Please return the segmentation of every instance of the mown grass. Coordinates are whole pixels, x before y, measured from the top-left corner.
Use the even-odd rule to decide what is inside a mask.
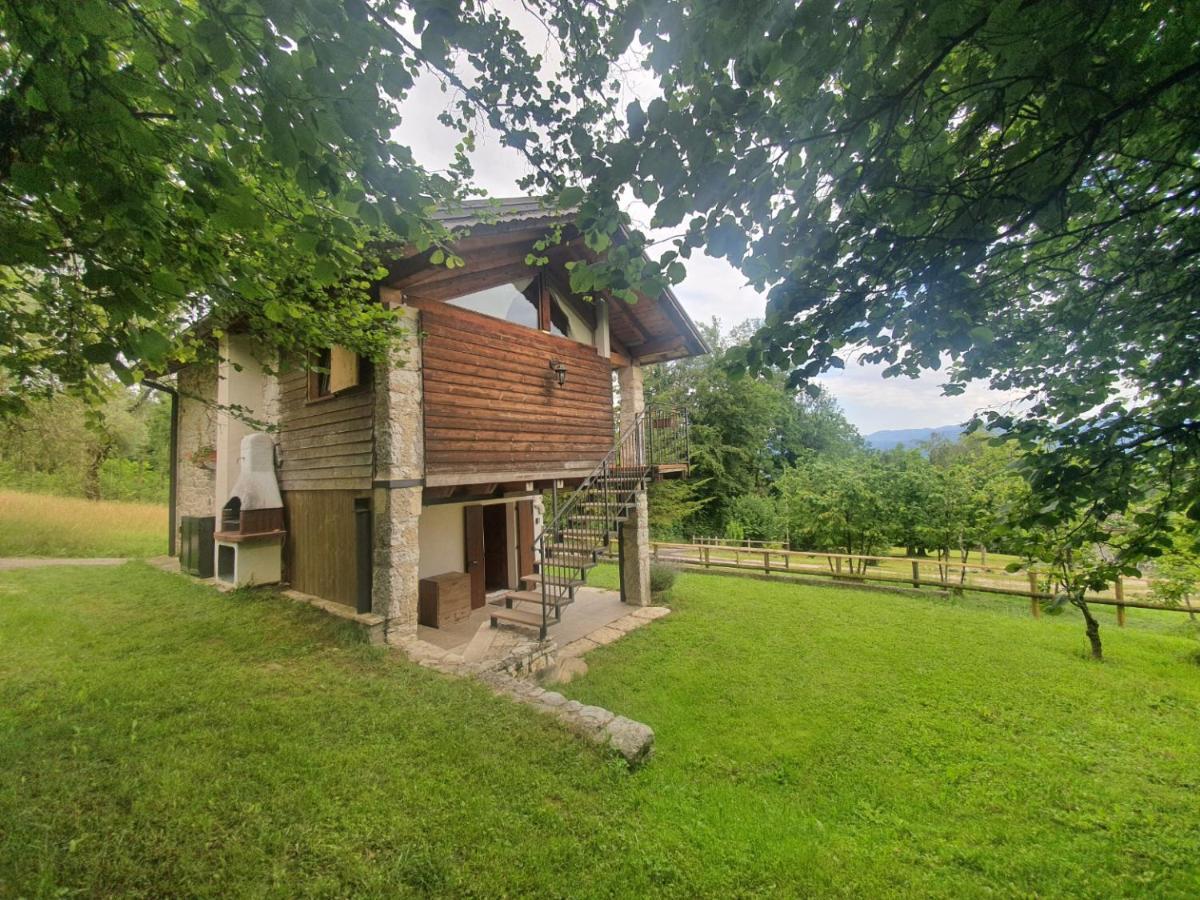
[[[89,500],[0,489],[0,557],[145,557],[165,554],[167,550],[167,506],[156,504]]]
[[[0,575],[0,896],[58,893],[161,895],[726,896],[819,894],[861,896],[1104,895],[1193,896],[1199,891],[1200,676],[1195,635],[1182,620],[1170,634],[1126,629],[1106,634],[1111,661],[1098,665],[1085,660],[1077,622],[1017,618],[957,603],[685,573],[673,590],[673,615],[589,655],[590,673],[564,690],[652,724],[659,738],[656,758],[636,774],[532,712],[364,645],[318,613],[266,594],[222,595],[136,563],[118,569],[22,571]]]

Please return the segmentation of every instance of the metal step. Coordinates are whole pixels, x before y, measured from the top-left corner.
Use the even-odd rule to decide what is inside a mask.
[[[593,555],[584,555],[566,552],[553,553],[549,558],[544,561],[543,567],[553,567],[569,569],[584,569],[593,567],[596,563]]]
[[[540,591],[516,590],[518,591],[509,591],[502,597],[496,600],[492,605],[506,605],[510,602],[518,602],[536,604],[539,608],[542,604],[542,595]],[[556,606],[563,606],[572,601],[566,595],[558,596],[548,593],[546,605],[552,608]]]
[[[552,578],[549,580],[552,586],[559,587],[565,587],[572,591],[578,587],[584,586],[586,582],[579,579],[563,581],[562,579]],[[521,581],[526,584],[539,585],[542,580],[542,576],[539,572],[521,576]]]
[[[490,611],[490,621],[491,627],[496,627],[498,623],[502,622],[536,629],[540,629],[543,623],[543,617],[541,612],[533,612],[521,609],[510,609],[503,607],[492,607]]]

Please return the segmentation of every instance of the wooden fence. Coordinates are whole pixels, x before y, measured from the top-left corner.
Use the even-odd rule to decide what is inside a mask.
[[[692,544],[698,546],[709,546],[748,549],[768,549],[783,550],[785,546],[785,541],[763,541],[747,539],[736,540],[712,537],[692,536]]]
[[[1003,568],[979,564],[965,564],[926,558],[872,556],[788,550],[766,547],[730,546],[706,542],[715,539],[706,539],[705,543],[691,544],[651,541],[651,553],[654,560],[690,569],[734,570],[770,576],[819,576],[850,584],[875,582],[919,589],[929,588],[941,591],[968,591],[1023,598],[1029,601],[1031,614],[1038,618],[1041,613],[1041,601],[1053,599],[1047,573],[1027,570],[1014,574]],[[1124,626],[1126,608],[1200,613],[1200,605],[1167,606],[1147,600],[1145,593],[1127,595],[1126,584],[1118,578],[1112,590],[1103,593],[1089,592],[1086,597],[1089,603],[1116,607],[1118,624]]]

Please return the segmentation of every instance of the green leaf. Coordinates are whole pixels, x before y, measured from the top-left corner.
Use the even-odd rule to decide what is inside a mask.
[[[558,196],[557,201],[557,206],[564,209],[577,207],[583,200],[586,192],[581,188],[576,186],[566,187]]]
[[[287,316],[287,307],[277,299],[269,299],[263,306],[263,313],[266,318],[274,322],[283,322]]]
[[[987,345],[993,343],[995,339],[995,335],[991,328],[980,325],[970,329],[969,334],[972,339],[978,344]]]

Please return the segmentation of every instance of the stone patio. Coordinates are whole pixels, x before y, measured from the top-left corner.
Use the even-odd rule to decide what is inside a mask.
[[[472,661],[503,655],[492,650],[536,637],[534,630],[502,626],[494,629],[490,627],[489,610],[487,605],[474,611],[469,618],[446,628],[418,627],[416,638]],[[547,638],[563,649],[630,615],[639,608],[622,603],[618,592],[587,587],[578,589],[575,602],[562,610],[562,622],[550,624]]]

